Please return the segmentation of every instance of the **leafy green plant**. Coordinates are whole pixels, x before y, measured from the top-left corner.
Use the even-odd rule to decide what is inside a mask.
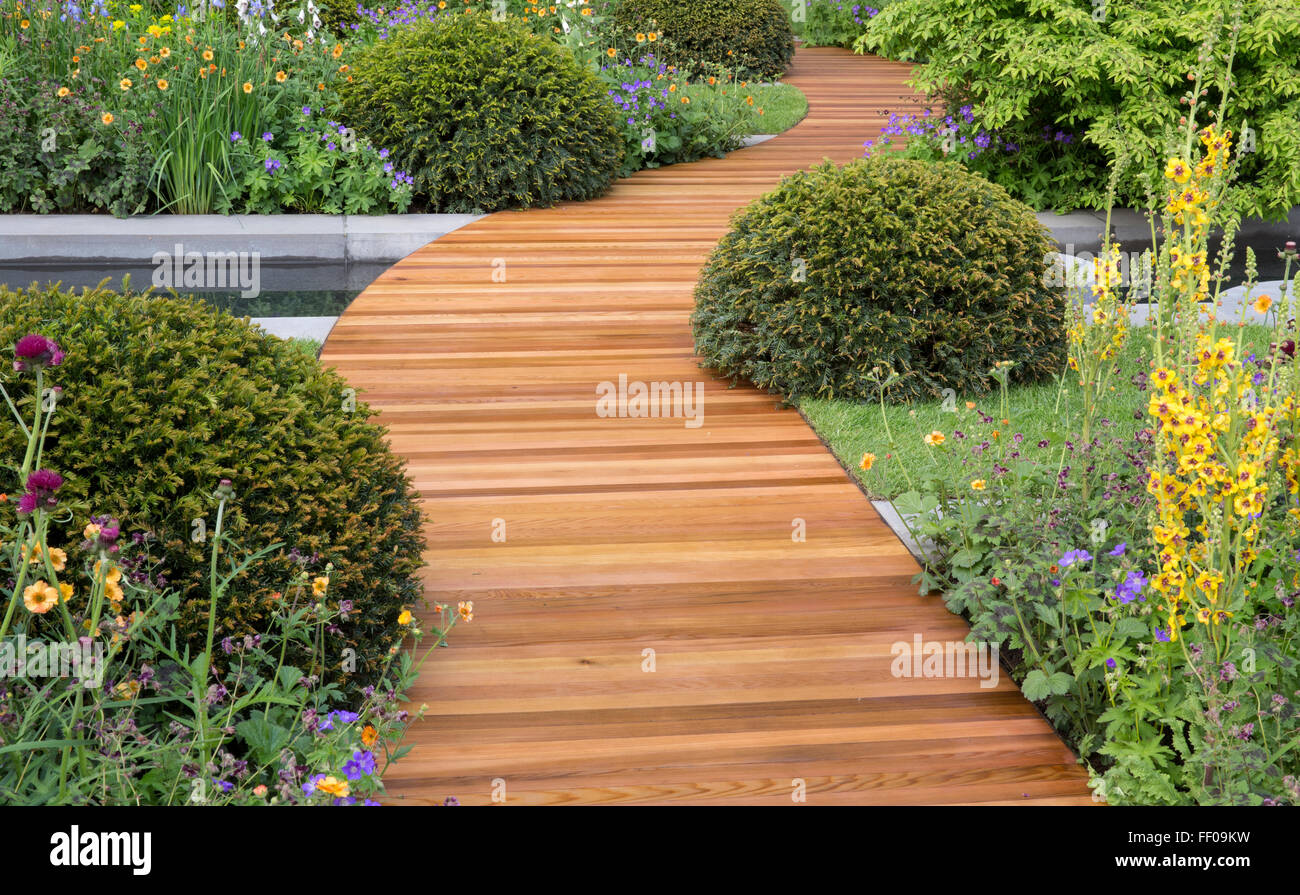
[[[850,47],[865,32],[867,22],[890,0],[873,0],[869,3],[850,0],[795,0],[802,3],[804,21],[801,35],[805,44],[811,46]]]
[[[109,105],[98,85],[89,85],[81,93],[60,96],[58,83],[20,76],[0,80],[0,212],[73,213],[104,210],[121,217],[144,211],[148,198],[148,185],[154,160],[139,123],[127,123],[114,128],[104,126],[100,120]]]
[[[383,40],[357,52],[352,80],[340,85],[345,118],[362,137],[393,150],[394,161],[413,176],[415,193],[438,211],[473,212],[554,204],[559,201],[590,198],[603,192],[614,179],[624,156],[623,142],[615,124],[614,108],[596,76],[555,43],[532,34],[525,24],[510,18],[498,23],[483,12],[446,15],[394,30]]]
[[[614,10],[614,26],[626,33],[661,32],[668,45],[665,60],[683,69],[694,70],[702,64],[722,65],[744,77],[775,79],[788,67],[794,51],[793,34],[786,5],[779,0],[697,0],[688,4],[669,0],[622,0]]]
[[[789,396],[841,397],[874,400],[883,394],[877,371],[885,366],[895,373],[884,396],[893,401],[943,394],[944,388],[975,395],[988,391],[995,362],[1014,361],[1017,381],[1031,381],[1058,372],[1064,359],[1064,291],[1045,284],[1046,256],[1053,246],[1030,210],[997,187],[956,167],[887,157],[857,161],[840,168],[828,163],[788,178],[775,190],[739,212],[700,274],[693,320],[696,346],[705,366]]]
[[[956,157],[1038,208],[1103,208],[1111,166],[1126,154],[1142,161],[1125,169],[1117,187],[1119,203],[1147,208],[1149,188],[1159,180],[1164,136],[1185,111],[1179,100],[1199,62],[1204,35],[1220,32],[1233,7],[1231,0],[1111,0],[1049,0],[1027,4],[1019,0],[895,0],[872,19],[855,48],[893,58],[920,58],[912,85],[939,98],[953,119],[961,107],[973,107],[970,123],[1000,150],[968,156],[969,143]],[[1233,208],[1242,215],[1283,216],[1300,201],[1300,7],[1288,0],[1257,0],[1239,22],[1232,72],[1234,83],[1222,122],[1242,138],[1249,127],[1251,149],[1241,157]],[[1209,83],[1205,100],[1216,105],[1223,92]]]
[[[205,534],[212,529],[210,494],[215,481],[230,478],[241,501],[225,518],[226,530],[243,542],[288,544],[305,556],[333,563],[329,602],[352,601],[357,610],[340,624],[342,646],[328,657],[329,679],[347,681],[373,677],[397,628],[396,618],[420,594],[421,515],[400,460],[387,450],[383,430],[368,422],[368,409],[342,379],[296,348],[196,301],[95,289],[67,293],[57,289],[0,290],[0,343],[15,341],[29,332],[44,331],[66,349],[56,412],[50,415],[42,462],[63,472],[67,499],[95,499],[97,510],[136,530],[153,532],[160,574],[181,593],[179,631],[197,649],[207,629],[207,597],[190,597],[210,577]],[[287,579],[297,571],[299,556],[283,550],[260,557],[225,588],[214,622],[219,638],[261,630],[279,600],[270,582]],[[50,543],[61,548],[80,542],[81,523],[62,516],[51,521]],[[0,454],[19,452],[26,439],[17,427],[0,428]],[[9,470],[0,491],[17,493],[22,483]],[[30,395],[16,409],[28,417],[37,399]],[[288,661],[302,666],[305,657],[294,652]]]
[[[353,711],[333,708],[343,697],[337,684],[321,682],[352,604],[327,605],[332,563],[312,581],[308,559],[290,576],[264,627],[218,638],[216,618],[232,584],[282,545],[273,544],[251,554],[238,551],[224,525],[235,498],[230,481],[220,480],[210,498],[215,515],[207,580],[187,595],[161,588],[141,547],[149,533],[127,537],[117,518],[85,514],[87,504],[71,496],[67,479],[43,464],[58,402],[47,397],[59,386],[66,356],[60,344],[33,332],[13,344],[15,382],[0,392],[23,437],[15,512],[0,519],[0,579],[9,578],[0,597],[0,796],[6,804],[170,805],[181,804],[372,804],[384,769],[407,750],[398,745],[413,716],[397,704],[433,647],[443,645],[457,618],[473,618],[469,603],[448,621],[445,610],[433,646],[418,661],[399,647],[409,635],[417,647],[424,632],[407,610],[379,668],[379,687],[362,692]],[[206,603],[206,633],[195,646],[177,629],[180,608],[187,596]],[[80,544],[52,547],[49,537],[69,518],[86,522]],[[306,651],[307,664],[295,665],[289,657]]]
[[[390,153],[358,139],[349,127],[328,119],[325,107],[306,106],[286,112],[275,131],[267,131],[259,136],[241,134],[231,147],[230,156],[236,187],[216,205],[218,211],[236,210],[249,214],[269,214],[284,211],[336,214],[375,214],[405,211],[412,199],[411,177],[388,161]]]

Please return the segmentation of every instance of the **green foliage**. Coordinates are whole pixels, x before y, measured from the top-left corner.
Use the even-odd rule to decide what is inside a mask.
[[[349,37],[353,32],[353,26],[361,23],[365,19],[357,11],[358,3],[354,0],[329,0],[329,2],[318,6],[318,16],[321,20],[323,29],[332,34],[345,38]]]
[[[361,136],[392,149],[397,164],[412,174],[416,191],[436,211],[479,212],[511,207],[542,206],[597,196],[610,185],[625,155],[612,104],[596,76],[550,40],[534,36],[524,24],[512,19],[496,23],[485,13],[449,15],[395,30],[388,38],[358,52],[352,80],[340,86],[346,118]]]
[[[855,2],[851,0],[795,0],[803,3],[805,19],[801,35],[806,46],[818,46],[850,47],[865,32],[867,22],[890,0],[872,0],[868,2]]]
[[[741,146],[743,138],[753,132],[756,116],[746,99],[752,100],[752,91],[740,88],[737,79],[721,71],[707,82],[701,79],[692,84],[682,72],[674,70],[650,53],[635,54],[602,67],[600,76],[619,111],[620,128],[625,142],[625,158],[619,176],[628,176],[644,168],[693,161],[706,156],[721,157]]]
[[[109,107],[98,89],[91,88],[74,95],[57,97],[58,83],[28,77],[0,78],[0,211],[20,213],[68,213],[106,211],[121,217],[145,210],[153,158],[138,126],[104,127],[99,118]]]
[[[624,31],[642,32],[661,31],[668,46],[666,60],[685,69],[704,64],[723,65],[745,76],[775,79],[784,72],[794,54],[793,34],[786,5],[779,0],[696,0],[687,4],[670,0],[623,0],[614,11],[614,24]]]
[[[1214,37],[1216,58],[1230,49],[1229,0],[1108,0],[1102,8],[1086,0],[894,0],[874,18],[856,48],[894,58],[922,58],[912,81],[919,90],[937,95],[953,114],[962,104],[973,104],[977,123],[1019,151],[983,154],[974,166],[1038,208],[1103,208],[1111,163],[1125,157],[1141,160],[1127,167],[1119,182],[1118,202],[1146,208],[1149,183],[1157,183],[1168,134],[1185,110],[1179,99],[1189,88],[1188,74],[1198,68],[1206,37]],[[1242,160],[1236,209],[1245,214],[1283,216],[1300,201],[1300,7],[1290,0],[1260,0],[1250,3],[1237,33],[1232,88],[1224,119],[1240,137],[1243,123],[1252,128],[1257,149]],[[1204,102],[1217,107],[1222,86],[1210,82]],[[1060,143],[1057,132],[1082,135],[1072,146]]]
[[[1064,292],[1044,284],[1045,259],[1053,245],[1031,211],[997,187],[956,167],[887,157],[855,161],[841,168],[828,163],[787,178],[779,188],[739,212],[700,275],[693,321],[697,349],[705,366],[786,395],[872,399],[881,395],[879,368],[893,369],[886,397],[898,401],[936,395],[949,388],[962,395],[987,392],[995,363],[1012,361],[1016,379],[1028,382],[1059,371],[1064,361]]]
[[[335,214],[377,214],[406,211],[413,195],[405,174],[386,161],[388,155],[368,142],[359,140],[348,127],[327,119],[326,108],[308,107],[284,111],[279,127],[260,136],[242,135],[230,148],[230,161],[235,183],[229,195],[216,203],[218,212],[236,211],[247,214],[271,214],[283,211]]]
[[[63,389],[40,463],[65,475],[67,498],[93,500],[93,511],[120,519],[124,530],[152,530],[166,581],[185,597],[179,608],[180,632],[194,645],[201,641],[207,628],[207,547],[191,538],[198,518],[212,530],[210,495],[220,478],[231,479],[239,502],[227,510],[226,529],[244,543],[283,543],[286,548],[258,560],[231,582],[217,611],[217,638],[264,630],[278,584],[301,570],[288,548],[334,565],[327,601],[351,600],[355,607],[326,663],[330,678],[342,678],[343,647],[354,648],[358,675],[365,679],[383,662],[403,607],[414,605],[420,592],[421,516],[401,462],[386,448],[383,430],[369,423],[367,406],[348,407],[347,382],[286,342],[260,333],[242,321],[191,300],[116,293],[100,287],[76,294],[55,289],[18,291],[0,288],[0,344],[12,344],[27,333],[40,332],[59,342],[68,354],[57,379]],[[86,518],[59,518],[54,523],[51,547],[78,544]],[[23,434],[13,425],[0,429],[0,456],[21,455]],[[20,492],[14,473],[6,469],[0,491]],[[291,651],[289,662],[306,668],[307,660]],[[17,407],[30,419],[31,396]]]

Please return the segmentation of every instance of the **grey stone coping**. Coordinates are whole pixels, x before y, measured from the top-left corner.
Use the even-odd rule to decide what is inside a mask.
[[[250,323],[260,327],[268,333],[283,338],[299,338],[310,339],[324,343],[338,318],[327,316],[320,317],[250,317]]]
[[[1077,250],[1096,251],[1100,246],[1106,218],[1105,210],[1086,210],[1060,214],[1049,212],[1040,212],[1035,215],[1050,231],[1060,246],[1067,251],[1071,245]],[[1287,218],[1281,221],[1268,221],[1257,218],[1245,219],[1237,236],[1237,244],[1241,245],[1260,238],[1295,239],[1300,233],[1300,206],[1293,208]],[[1151,232],[1145,212],[1132,209],[1115,209],[1111,216],[1112,238],[1122,242],[1149,241]]]
[[[155,251],[173,252],[179,242],[187,252],[257,252],[264,261],[395,262],[428,243],[483,216],[466,214],[354,215],[283,215],[151,215],[120,219],[105,215],[0,215],[0,264],[43,263],[71,263],[87,261],[148,263]]]

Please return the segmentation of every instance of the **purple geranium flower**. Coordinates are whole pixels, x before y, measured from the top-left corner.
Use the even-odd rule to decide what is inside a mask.
[[[1143,572],[1139,570],[1129,572],[1116,590],[1116,597],[1121,604],[1126,604],[1136,599],[1144,599],[1141,595],[1148,582]]]
[[[1093,559],[1092,555],[1086,550],[1074,550],[1068,552],[1062,556],[1058,563],[1059,567],[1066,568],[1076,563],[1087,562]]]

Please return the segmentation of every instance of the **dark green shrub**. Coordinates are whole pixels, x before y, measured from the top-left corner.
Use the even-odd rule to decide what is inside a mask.
[[[1055,248],[1030,209],[996,186],[953,165],[884,157],[855,161],[841,168],[828,163],[788,178],[775,190],[739,212],[700,275],[693,318],[696,346],[705,366],[792,397],[874,399],[880,395],[871,373],[877,365],[890,365],[901,377],[886,393],[891,401],[938,395],[950,387],[959,395],[987,392],[992,367],[999,361],[1014,361],[1013,377],[1027,381],[1061,371],[1064,360],[1064,293],[1045,285],[1046,255]]]
[[[609,187],[625,155],[612,102],[595,75],[555,42],[535,35],[518,19],[494,22],[487,13],[473,12],[446,16],[393,30],[387,38],[361,51],[354,62],[353,80],[340,85],[346,121],[378,146],[392,147],[397,166],[411,172],[417,196],[426,197],[433,210],[452,212],[490,211],[508,207],[542,206],[594,197]]]
[[[118,293],[101,288],[75,293],[50,288],[13,291],[0,286],[0,346],[11,346],[26,333],[44,334],[61,344],[67,357],[50,375],[63,389],[41,465],[64,475],[67,500],[85,499],[91,513],[118,517],[124,532],[153,531],[167,581],[182,594],[181,623],[199,649],[206,634],[208,545],[191,540],[193,520],[203,518],[209,532],[214,524],[212,493],[222,477],[231,479],[236,497],[227,508],[226,525],[237,543],[253,551],[284,541],[284,548],[254,565],[232,588],[215,624],[218,638],[267,630],[266,615],[298,567],[288,553],[320,554],[313,576],[328,562],[335,564],[327,601],[352,600],[356,609],[341,627],[343,640],[356,651],[356,670],[363,679],[381,663],[396,634],[400,608],[415,604],[420,595],[421,516],[400,460],[387,449],[382,429],[367,422],[367,406],[347,407],[346,381],[288,342],[261,334],[239,319],[192,300]],[[73,556],[87,518],[68,519],[49,541]],[[0,426],[0,457],[20,458],[26,441],[18,426]],[[19,492],[14,469],[0,470],[0,492]],[[339,670],[345,657],[330,654],[326,665]]]
[[[693,67],[693,63],[718,64],[752,77],[777,78],[785,71],[794,53],[793,33],[786,5],[780,0],[632,0],[623,0],[615,9],[615,24],[622,29],[640,32],[661,31],[665,38],[664,58],[682,67]]]
[[[334,35],[345,37],[352,35],[354,30],[352,26],[362,21],[362,17],[357,11],[358,3],[354,0],[332,0],[320,9],[319,14],[324,30]]]

